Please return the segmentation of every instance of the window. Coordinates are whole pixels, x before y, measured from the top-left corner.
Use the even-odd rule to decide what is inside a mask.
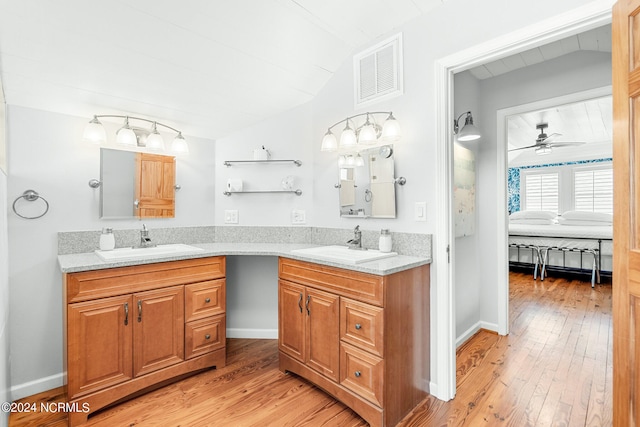
[[[558,212],[559,184],[558,173],[550,173],[536,174],[532,173],[525,176],[525,210],[537,210]]]
[[[602,169],[580,170],[574,171],[574,204],[575,210],[598,212],[613,213],[613,172],[611,168]]]

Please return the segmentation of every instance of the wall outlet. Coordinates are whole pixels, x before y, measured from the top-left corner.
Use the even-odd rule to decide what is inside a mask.
[[[426,222],[426,202],[416,202],[414,206],[414,220],[420,222]]]
[[[292,210],[291,219],[292,224],[305,224],[306,222],[306,214],[305,210]]]
[[[238,224],[238,210],[225,210],[224,217],[224,223],[227,224]]]

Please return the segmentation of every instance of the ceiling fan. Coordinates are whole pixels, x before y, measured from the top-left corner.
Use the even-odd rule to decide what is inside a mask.
[[[557,138],[563,134],[553,133],[549,135],[545,134],[545,129],[548,128],[548,123],[541,123],[536,125],[536,129],[540,129],[540,133],[536,139],[535,144],[523,147],[521,147],[509,150],[509,152],[527,149],[534,148],[536,153],[540,155],[544,154],[548,154],[556,147],[574,146],[583,144],[586,142],[572,141],[565,141],[553,142]]]

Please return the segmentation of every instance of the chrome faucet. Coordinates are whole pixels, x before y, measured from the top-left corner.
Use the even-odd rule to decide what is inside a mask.
[[[349,249],[360,250],[364,250],[364,248],[362,248],[362,234],[360,230],[359,225],[357,225],[354,229],[354,238],[348,241],[347,242],[349,246]]]
[[[149,232],[145,224],[143,224],[143,227],[141,231],[140,247],[144,248],[155,247],[156,245],[151,242],[151,239],[148,234]]]

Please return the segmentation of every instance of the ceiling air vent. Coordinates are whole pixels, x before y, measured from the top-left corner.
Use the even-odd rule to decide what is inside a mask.
[[[392,38],[384,41],[354,56],[355,105],[360,106],[380,101],[403,93],[402,76],[402,38],[400,33]]]

